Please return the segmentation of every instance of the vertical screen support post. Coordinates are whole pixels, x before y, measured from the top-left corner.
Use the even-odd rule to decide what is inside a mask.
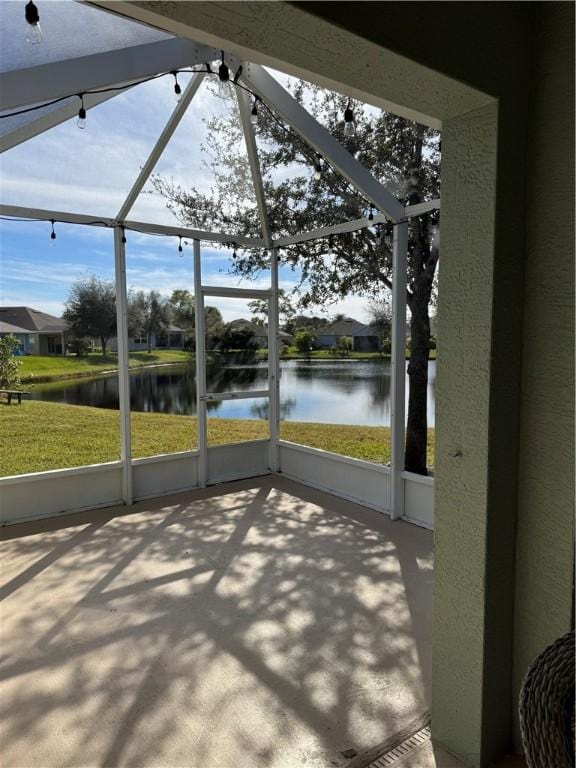
[[[280,423],[279,390],[280,369],[279,362],[279,295],[278,262],[279,256],[277,248],[271,248],[271,296],[269,300],[268,343],[269,389],[270,389],[269,406],[270,452],[270,468],[272,472],[279,472],[279,439]]]
[[[115,226],[114,232],[116,305],[117,325],[117,343],[119,390],[120,427],[122,472],[122,497],[125,504],[129,505],[133,503],[132,465],[131,434],[130,405],[129,350],[126,273],[126,265],[124,235],[124,230],[122,226]]]
[[[405,388],[406,366],[406,324],[407,276],[408,222],[404,220],[394,225],[393,252],[392,317],[392,339],[391,362],[392,375],[391,386],[391,487],[390,514],[392,521],[404,516],[404,481],[402,475],[404,470],[405,438]]]
[[[193,243],[194,265],[195,320],[195,349],[197,405],[197,433],[199,457],[198,466],[198,482],[200,487],[205,487],[207,482],[207,432],[205,342],[205,325],[204,298],[202,288],[201,261],[201,249],[199,239],[194,239]]]

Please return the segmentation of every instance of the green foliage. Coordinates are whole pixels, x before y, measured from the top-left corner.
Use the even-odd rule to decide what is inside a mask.
[[[337,339],[336,346],[336,350],[338,354],[344,357],[348,357],[351,353],[353,349],[353,341],[352,337],[348,336],[342,336]]]
[[[169,304],[158,291],[152,290],[147,293],[141,291],[129,297],[128,315],[129,319],[129,335],[146,336],[148,343],[148,351],[151,352],[153,334],[157,337],[165,333],[170,325],[170,309]]]
[[[16,358],[14,354],[20,345],[18,340],[13,334],[9,334],[0,338],[0,388],[5,389],[13,389],[19,387],[21,382],[20,371],[21,361]]]
[[[305,354],[310,353],[314,349],[316,338],[314,331],[307,328],[301,328],[294,333],[294,344],[298,352]]]
[[[278,294],[278,305],[280,321],[288,323],[295,313],[290,297],[288,297],[283,289],[279,289]],[[255,299],[247,304],[251,312],[255,317],[255,323],[262,319],[267,321],[268,315],[268,300],[264,299]]]
[[[99,339],[103,356],[106,355],[108,341],[116,334],[116,308],[114,283],[102,280],[93,275],[85,279],[79,280],[72,284],[66,301],[63,317],[70,327],[75,337],[81,339],[86,337]]]
[[[174,289],[168,301],[172,315],[172,318],[175,325],[187,331],[193,331],[195,327],[195,301],[194,297],[188,290],[182,289]]]
[[[380,352],[390,352],[390,338],[392,330],[392,318],[391,299],[388,294],[381,297],[373,299],[369,302],[368,307],[369,324],[375,331],[378,338],[379,348]]]
[[[250,328],[242,327],[238,327],[231,323],[225,325],[218,342],[218,348],[224,352],[236,350],[247,351],[255,351],[258,346],[256,341],[254,332]]]

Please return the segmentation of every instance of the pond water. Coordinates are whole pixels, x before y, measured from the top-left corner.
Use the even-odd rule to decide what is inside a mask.
[[[365,425],[390,425],[391,363],[385,360],[349,361],[316,360],[312,361],[281,361],[280,403],[282,420]],[[133,372],[130,377],[132,410],[187,415],[196,413],[196,394],[194,366],[181,365],[150,368]],[[32,399],[107,408],[118,408],[118,375],[90,378],[68,380],[35,386]],[[209,365],[207,369],[207,388],[209,392],[250,391],[267,388],[267,363],[245,362]],[[210,416],[225,418],[267,418],[267,401],[249,399],[208,403]],[[432,360],[429,364],[428,406],[428,426],[434,426],[436,363]]]

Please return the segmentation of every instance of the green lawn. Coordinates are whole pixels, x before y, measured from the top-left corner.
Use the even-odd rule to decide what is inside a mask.
[[[22,361],[20,368],[22,383],[30,383],[36,381],[44,381],[48,379],[57,377],[64,378],[101,372],[117,369],[117,354],[108,354],[104,356],[97,354],[90,354],[84,357],[68,356],[25,356],[18,359]],[[150,353],[144,352],[133,352],[129,354],[130,367],[134,368],[157,364],[186,362],[191,359],[191,353],[183,350],[155,350]]]
[[[0,405],[0,430],[3,437],[3,449],[0,455],[0,475],[3,476],[119,460],[119,416],[117,411],[105,409],[26,400],[20,405]],[[352,457],[380,463],[389,461],[389,428],[290,422],[282,422],[281,437],[286,440]],[[139,457],[189,450],[196,446],[196,420],[192,417],[134,412],[132,416],[132,437],[133,457]],[[214,445],[268,437],[268,427],[266,421],[208,418],[208,445]],[[428,463],[433,466],[434,450],[434,430],[429,430],[429,449]]]

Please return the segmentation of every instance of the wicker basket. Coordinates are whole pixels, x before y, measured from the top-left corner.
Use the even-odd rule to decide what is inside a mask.
[[[520,720],[522,739],[528,768],[575,768],[574,750],[575,644],[574,630],[556,641],[542,652],[534,661],[524,679],[520,696]]]

